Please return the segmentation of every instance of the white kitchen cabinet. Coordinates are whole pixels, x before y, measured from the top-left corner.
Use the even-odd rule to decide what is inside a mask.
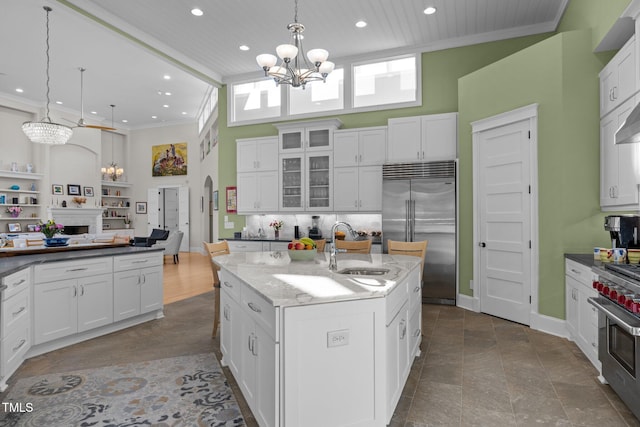
[[[163,308],[163,265],[162,252],[156,253],[130,255],[114,257],[114,278],[113,302],[114,321],[118,321]]]
[[[34,344],[39,344],[80,332],[113,323],[113,276],[109,273],[73,279],[61,280],[43,283],[35,283],[34,290]]]
[[[236,140],[237,162],[237,173],[248,172],[277,171],[278,167],[278,137],[264,137],[262,138],[240,139]]]
[[[382,210],[382,166],[364,166],[362,167],[337,167],[333,169],[334,179],[334,210],[341,212],[353,212],[357,211],[378,212]]]
[[[237,209],[239,214],[259,212],[261,213],[278,211],[278,194],[279,178],[277,169],[276,171],[245,173],[237,173]]]
[[[388,398],[386,412],[392,414],[398,402],[403,388],[405,375],[410,367],[409,348],[408,302],[405,299],[405,302],[395,316],[390,324],[386,327],[387,343],[387,389],[386,393]]]
[[[328,120],[321,120],[280,124],[275,125],[279,131],[279,153],[284,153],[305,152],[303,151],[331,150],[333,147],[333,132],[340,127],[342,123],[337,119],[330,119]]]
[[[385,162],[386,154],[387,127],[374,127],[369,128],[346,130],[339,130],[334,132],[334,167],[360,166],[381,165]]]
[[[640,143],[615,144],[615,133],[626,119],[636,104],[637,96],[626,101],[601,120],[600,129],[600,150],[601,154],[600,173],[600,204],[603,210],[612,209],[619,210],[627,208],[637,210],[638,202],[638,183],[640,183],[640,171],[637,170],[637,166],[640,162]]]
[[[279,177],[280,194],[279,211],[330,211],[333,207],[333,153],[329,151],[317,151],[319,152],[281,155]]]
[[[636,61],[635,36],[632,36],[603,69],[599,74],[600,82],[600,117],[603,117],[634,95],[637,90]]]
[[[566,325],[569,336],[576,344],[596,368],[601,372],[601,365],[598,359],[598,333],[597,312],[596,308],[587,302],[589,297],[598,297],[597,293],[592,287],[592,274],[590,268],[572,260],[566,259],[565,264],[566,310]]]
[[[427,161],[455,160],[457,156],[457,112],[440,114],[389,119],[388,126],[387,162],[404,162]]]

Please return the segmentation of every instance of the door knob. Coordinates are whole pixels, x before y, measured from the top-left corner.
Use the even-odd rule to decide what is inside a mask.
[[[486,244],[485,242],[481,242],[480,241],[479,246],[484,248],[485,246],[486,248]]]

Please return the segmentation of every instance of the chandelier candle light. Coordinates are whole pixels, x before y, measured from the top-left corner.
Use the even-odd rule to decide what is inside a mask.
[[[73,132],[70,127],[52,122],[49,116],[50,92],[49,82],[50,80],[49,70],[50,60],[49,51],[50,47],[49,42],[49,14],[52,10],[49,6],[42,7],[46,12],[46,116],[39,122],[25,122],[22,126],[23,131],[30,141],[37,143],[48,144],[65,144],[71,137]]]
[[[287,28],[290,32],[290,43],[277,46],[276,51],[281,60],[280,65],[276,66],[277,58],[271,54],[261,54],[256,57],[257,64],[264,70],[265,76],[273,78],[277,85],[282,84],[288,84],[295,88],[300,86],[304,89],[306,84],[312,81],[321,81],[326,82],[326,77],[333,71],[335,64],[327,59],[329,54],[327,50],[321,49],[312,49],[305,56],[302,44],[304,25],[298,22],[298,1],[295,0],[295,9],[294,22],[289,24]]]
[[[111,137],[111,141],[112,161],[108,167],[102,167],[101,172],[103,176],[103,181],[106,175],[113,181],[117,181],[124,173],[124,169],[118,166],[116,162],[113,160],[114,146],[113,131],[112,132]],[[114,110],[115,106],[114,104],[110,104],[112,111],[112,129],[114,124]]]

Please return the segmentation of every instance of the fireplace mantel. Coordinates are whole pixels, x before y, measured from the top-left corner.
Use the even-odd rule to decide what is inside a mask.
[[[102,228],[102,217],[103,209],[99,208],[69,207],[65,208],[53,207],[47,207],[47,215],[49,219],[55,219],[56,222],[65,225],[77,225],[75,226],[86,225],[89,229],[89,234],[97,234],[101,232]]]

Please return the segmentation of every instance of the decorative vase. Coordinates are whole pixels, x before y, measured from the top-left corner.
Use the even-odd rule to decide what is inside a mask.
[[[21,212],[11,212],[11,216],[12,218],[16,218],[19,217],[20,213]]]
[[[125,229],[129,229],[130,228],[130,224],[126,224],[124,225]]]
[[[275,239],[279,239],[279,230],[275,230],[274,233]]]

